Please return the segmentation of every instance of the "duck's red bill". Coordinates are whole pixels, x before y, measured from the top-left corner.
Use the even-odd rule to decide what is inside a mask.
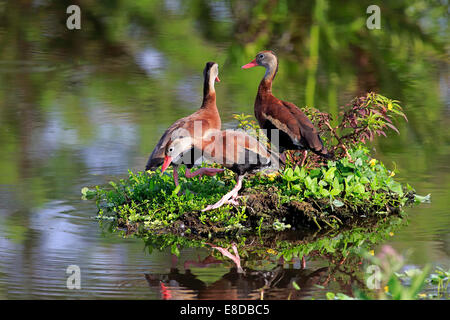
[[[258,66],[258,62],[257,64],[256,59],[254,59],[254,60],[247,64],[241,67],[242,69],[246,69]]]
[[[164,172],[170,164],[172,161],[172,157],[168,156],[165,156],[164,162],[162,166],[161,172]]]
[[[216,82],[220,82],[220,80],[218,76],[216,76],[215,81]]]

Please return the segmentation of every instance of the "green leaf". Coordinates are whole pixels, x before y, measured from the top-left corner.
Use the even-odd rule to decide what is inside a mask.
[[[363,184],[359,183],[357,183],[354,187],[353,189],[355,193],[360,194],[361,194],[365,193],[365,189]]]
[[[333,200],[332,204],[334,204],[332,205],[336,207],[340,207],[344,206],[344,203],[342,201],[336,199],[334,200]]]
[[[89,190],[89,188],[87,187],[85,187],[81,189],[81,193],[83,196],[87,196],[86,195]]]
[[[335,174],[335,172],[337,169],[336,167],[332,167],[328,169],[324,175],[324,180],[328,182],[332,182]]]
[[[431,194],[425,195],[427,196],[422,196],[415,194],[415,202],[418,203],[430,203],[431,201]]]
[[[317,177],[321,175],[321,170],[319,169],[314,169],[310,171],[309,175],[312,179],[313,178]]]
[[[367,177],[363,176],[362,178],[361,176],[360,183],[361,183],[365,185],[366,184],[370,182],[370,181]]]
[[[180,252],[177,245],[175,244],[174,243],[171,247],[171,253],[177,255],[175,256],[179,256],[180,254]]]
[[[330,192],[330,193],[332,196],[336,196],[340,194],[341,190],[339,189],[333,188]]]
[[[172,195],[172,196],[176,196],[179,192],[181,188],[181,186],[179,183],[178,186],[175,186],[177,187],[173,190]]]
[[[293,174],[298,177],[300,176],[300,171],[301,173],[300,169],[299,165],[298,167],[297,165],[294,170]]]
[[[401,184],[393,181],[392,182],[388,184],[389,189],[394,192],[400,195],[401,196],[403,196],[403,192]]]
[[[334,300],[335,298],[335,294],[332,292],[327,292],[326,295],[327,299],[330,300]]]
[[[311,190],[312,182],[312,181],[311,177],[307,176],[305,180],[305,185],[307,189]]]
[[[323,197],[328,197],[330,194],[330,192],[326,189],[321,189],[320,192]]]
[[[320,180],[318,184],[321,186],[326,187],[328,184],[326,181],[322,180]]]

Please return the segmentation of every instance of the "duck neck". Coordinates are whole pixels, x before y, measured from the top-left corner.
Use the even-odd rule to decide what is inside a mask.
[[[273,80],[275,77],[278,70],[278,63],[275,64],[277,65],[270,65],[266,68],[266,72],[259,86],[259,90],[262,91],[266,92],[271,93],[272,89],[272,84]]]
[[[216,100],[216,96],[214,84],[215,82],[215,78],[211,77],[207,78],[205,78],[204,83],[203,97],[202,108],[205,108],[209,106],[214,105],[215,107]]]

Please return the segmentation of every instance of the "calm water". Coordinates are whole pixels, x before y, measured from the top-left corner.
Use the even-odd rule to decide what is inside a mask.
[[[213,5],[183,5],[177,1],[156,2],[138,1],[134,5],[116,4],[111,7],[95,7],[81,4],[83,17],[81,30],[70,31],[65,28],[65,3],[49,5],[46,1],[0,2],[0,299],[135,298],[139,299],[260,298],[265,270],[278,279],[276,285],[264,293],[264,298],[287,299],[291,291],[287,287],[293,278],[304,289],[291,298],[324,297],[326,291],[313,285],[327,276],[328,261],[318,258],[308,260],[306,269],[301,269],[299,261],[289,265],[261,262],[261,267],[248,277],[238,276],[231,263],[205,259],[210,255],[205,249],[187,249],[176,259],[169,250],[148,252],[142,240],[111,233],[97,221],[95,203],[81,200],[81,187],[100,185],[126,176],[128,170],[142,170],[153,147],[169,124],[197,109],[201,102],[202,70],[205,62],[212,60],[219,62],[221,83],[217,85],[218,105],[225,127],[234,127],[232,113],[253,114],[253,101],[262,70],[240,70],[240,66],[250,61],[259,48],[235,41],[234,32],[238,18],[227,2],[217,2]],[[399,125],[401,135],[392,134],[373,143],[375,155],[391,168],[398,167],[397,180],[411,184],[421,196],[431,193],[433,202],[407,209],[409,224],[385,242],[407,256],[408,264],[450,267],[450,198],[449,133],[450,117],[447,64],[443,56],[418,49],[403,55],[392,41],[392,46],[380,47],[387,66],[364,65],[359,71],[352,59],[330,71],[331,60],[319,60],[316,82],[315,106],[333,113],[358,93],[374,89],[387,96],[400,100],[410,121]],[[273,93],[302,107],[307,99],[305,57],[286,49],[279,49],[280,67]],[[81,270],[81,290],[66,289],[66,270],[69,265],[78,265]],[[334,280],[326,283],[324,287],[349,292],[351,285]],[[159,283],[159,279],[172,289],[169,293]],[[373,78],[374,83],[361,82]]]

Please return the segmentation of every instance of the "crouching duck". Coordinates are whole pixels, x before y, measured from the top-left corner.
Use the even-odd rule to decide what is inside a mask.
[[[266,169],[273,171],[278,169],[279,163],[278,158],[275,154],[271,154],[258,140],[242,131],[228,130],[216,130],[210,132],[207,136],[197,139],[189,136],[179,137],[168,144],[165,151],[165,158],[162,170],[163,172],[173,161],[179,161],[188,151],[192,154],[200,154],[206,162],[216,163],[221,165],[236,173],[236,184],[232,190],[226,194],[216,203],[208,206],[201,211],[206,211],[218,208],[225,204],[231,204],[238,205],[237,199],[239,190],[242,188],[243,179],[247,174]]]

